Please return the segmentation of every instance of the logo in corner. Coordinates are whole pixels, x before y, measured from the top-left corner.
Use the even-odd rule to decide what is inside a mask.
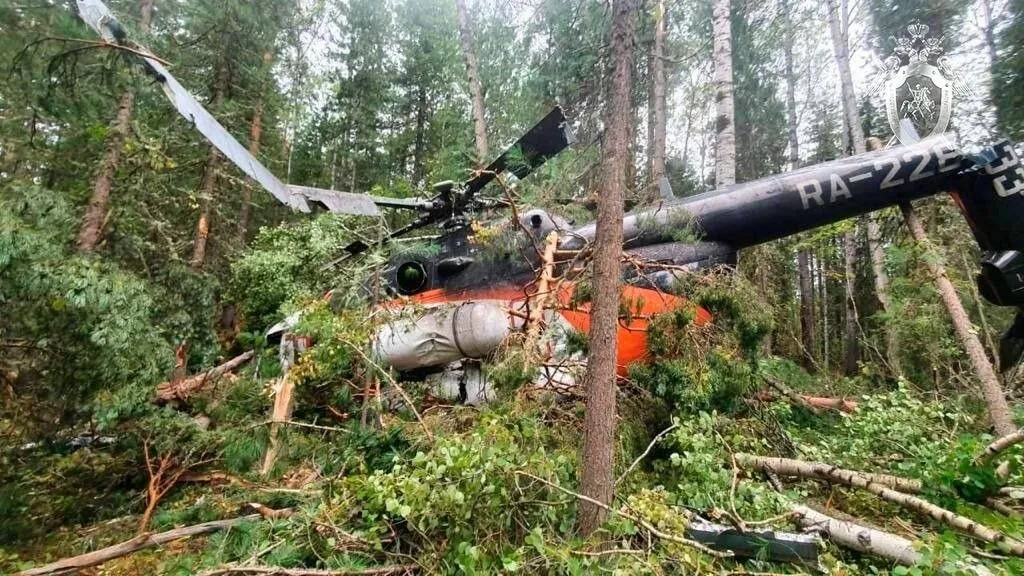
[[[886,116],[891,129],[901,143],[910,144],[923,138],[945,132],[948,127],[952,109],[954,95],[961,96],[969,94],[970,89],[950,67],[949,59],[942,55],[942,38],[928,37],[929,26],[915,21],[905,28],[909,36],[902,36],[896,40],[894,54],[885,60],[881,65],[885,80],[885,90]],[[914,127],[913,132],[904,127],[907,122]]]

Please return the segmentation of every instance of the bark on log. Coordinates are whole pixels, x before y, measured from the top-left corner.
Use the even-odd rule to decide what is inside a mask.
[[[172,380],[159,384],[156,389],[156,397],[158,401],[186,400],[191,395],[201,390],[210,382],[214,382],[226,374],[232,372],[253,358],[255,351],[249,351],[201,374],[176,382]]]
[[[987,446],[983,453],[976,458],[975,462],[979,464],[983,464],[989,461],[1002,452],[1008,449],[1014,445],[1024,441],[1024,429],[1019,429],[1013,433],[1000,437]]]
[[[817,469],[824,480],[866,490],[879,497],[942,522],[966,534],[995,545],[1006,553],[1018,556],[1024,556],[1024,543],[1010,538],[1002,533],[919,498],[893,489],[884,484],[861,473],[826,466],[826,470]],[[760,457],[747,454],[736,454],[736,461],[741,467],[762,471],[766,470],[786,474],[776,466],[789,466],[792,470],[794,465],[807,471],[809,463],[788,459]]]
[[[236,518],[215,521],[179,528],[156,534],[142,534],[130,540],[88,553],[58,561],[38,567],[18,572],[13,576],[45,576],[74,573],[86,568],[97,566],[111,560],[128,555],[141,550],[184,538],[211,533],[228,528],[245,521],[261,519],[259,513]]]
[[[858,402],[841,398],[809,396],[810,395],[797,394],[799,401],[798,403],[818,409],[824,409],[835,410],[850,413],[856,411],[859,406]],[[770,402],[776,400],[779,396],[769,391],[762,391],[754,394],[754,399],[761,402]]]
[[[921,560],[921,554],[915,550],[911,541],[899,536],[826,515],[803,505],[794,505],[793,509],[798,523],[802,528],[811,528],[819,530],[828,536],[831,541],[841,546],[863,553],[877,556],[904,566],[913,566]]]
[[[880,485],[906,493],[918,493],[923,488],[919,480],[906,478],[887,474],[869,473],[840,468],[829,464],[804,461],[786,458],[762,457],[745,454],[737,454],[737,463],[744,467],[751,467],[761,471],[768,471],[779,475],[834,482],[838,478],[844,478],[858,476],[871,483]],[[839,480],[844,484],[853,485],[845,480]]]
[[[935,257],[923,225],[917,216],[911,204],[903,202],[900,206],[906,223],[914,240],[934,255],[923,259],[935,280],[938,290],[950,316],[954,329],[961,344],[967,353],[975,373],[982,386],[982,390],[988,413],[997,434],[1004,436],[1012,434],[1017,428],[1014,424],[1012,412],[1006,399],[1005,394],[993,364],[987,356],[975,329],[942,263]]]

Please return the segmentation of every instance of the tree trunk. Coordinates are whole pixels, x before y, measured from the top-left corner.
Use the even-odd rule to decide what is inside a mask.
[[[787,120],[790,170],[794,170],[799,167],[800,159],[799,155],[798,124],[795,95],[797,79],[794,69],[793,53],[795,29],[792,23],[791,14],[788,0],[782,0],[782,12],[785,19],[785,28],[783,32],[784,52],[784,59],[787,89],[786,99],[787,105]]]
[[[716,134],[716,168],[715,187],[719,188],[735,183],[736,160],[735,137],[735,122],[733,88],[731,21],[731,0],[714,0],[713,11],[713,40],[714,80],[716,108],[715,130]]]
[[[856,304],[855,284],[856,238],[858,234],[856,229],[852,232],[843,235],[842,239],[844,255],[844,291],[843,370],[846,375],[853,375],[857,373],[860,354],[858,336],[858,330],[859,322]]]
[[[801,248],[797,250],[799,290],[800,288],[800,321],[803,364],[808,371],[814,371],[815,327],[814,284],[810,264],[811,257],[807,248]],[[798,169],[800,162],[799,152],[798,125],[795,94],[797,79],[794,69],[793,48],[795,33],[788,0],[782,0],[782,12],[785,19],[784,40],[784,57],[787,88],[786,100],[787,104],[787,120],[790,170]]]
[[[667,116],[666,111],[666,84],[665,61],[666,26],[666,0],[656,0],[655,7],[654,41],[653,52],[651,60],[651,95],[652,121],[650,159],[651,164],[650,171],[652,187],[658,188],[661,177],[665,177],[666,131]]]
[[[989,417],[996,432],[1000,436],[1010,435],[1017,430],[999,378],[981,343],[975,330],[952,283],[946,273],[944,265],[933,255],[926,255],[923,259],[936,282],[937,288],[951,318],[956,334],[968,356],[976,376],[980,382]],[[931,253],[930,243],[922,224],[910,203],[903,203],[901,207],[905,221],[915,241]]]
[[[846,129],[854,154],[863,154],[866,150],[866,141],[858,110],[849,59],[848,15],[845,0],[836,5],[834,0],[829,0],[827,8],[828,12],[830,31],[836,63],[839,71],[842,102]],[[880,228],[874,215],[864,216],[876,295],[883,311],[891,310],[891,301],[888,290],[889,279],[885,267],[885,257]],[[891,330],[886,329],[886,355],[891,367],[899,373],[895,342],[891,335]]]
[[[465,0],[456,0],[459,32],[462,49],[464,55],[472,102],[472,111],[474,123],[474,134],[479,166],[486,165],[489,152],[484,106],[484,94],[480,79],[478,61],[473,47],[468,14]]]
[[[631,81],[631,56],[633,41],[634,0],[614,0],[611,42],[612,74],[609,98],[605,105],[601,192],[598,199],[597,228],[593,259],[594,292],[589,340],[590,353],[585,377],[586,395],[585,430],[581,483],[582,493],[604,504],[610,504],[613,496],[614,435],[616,420],[616,383],[617,331],[620,300],[620,262],[622,246],[622,224],[626,186],[626,166],[629,156],[629,136]],[[606,515],[605,508],[583,501],[580,505],[580,525],[583,535],[589,535],[600,526]]]
[[[239,237],[239,246],[245,247],[248,230],[251,210],[253,189],[252,185],[248,183],[243,187],[241,205],[239,215],[238,227]],[[261,143],[263,112],[264,103],[261,97],[255,104],[252,118],[250,126],[250,136],[249,151],[254,157],[258,157]]]
[[[193,270],[201,270],[205,262],[210,229],[210,222],[214,191],[221,157],[216,148],[210,146],[208,156],[200,186],[199,201],[200,212],[196,227],[195,237],[190,266]],[[219,63],[215,72],[216,78],[213,96],[211,103],[211,108],[214,112],[221,107],[227,87],[227,74],[223,64]]]
[[[135,96],[131,90],[126,90],[121,97],[119,105],[106,142],[106,148],[97,177],[93,182],[92,193],[77,238],[76,245],[79,252],[93,252],[103,236],[103,227],[109,208],[109,198],[114,177],[120,161],[122,148],[129,132]],[[143,32],[148,31],[150,25],[154,0],[143,0],[141,6],[140,28]]]
[[[1017,556],[1024,556],[1024,543],[1009,537],[998,531],[912,495],[900,492],[874,480],[869,476],[858,472],[832,467],[821,471],[821,479],[834,483],[863,489],[882,499],[932,518],[964,533],[995,545],[1004,552]],[[736,462],[744,469],[772,472],[778,472],[777,465],[787,459],[760,457],[747,454],[735,454]],[[799,461],[787,461],[808,464]]]
[[[817,277],[819,292],[819,298],[821,317],[822,365],[825,373],[828,374],[830,367],[830,349],[829,316],[830,310],[829,306],[828,293],[827,256],[824,260],[820,254],[816,259],[817,263]]]
[[[915,550],[913,542],[896,535],[857,524],[853,522],[834,518],[802,505],[794,505],[792,509],[796,516],[797,522],[802,528],[823,531],[832,542],[859,552],[877,556],[904,566],[912,566],[921,561],[921,554]]]
[[[412,182],[414,186],[420,186],[424,178],[424,170],[426,151],[426,133],[427,111],[428,104],[425,86],[421,82],[417,90],[415,139],[413,153],[413,165]]]
[[[800,290],[800,310],[801,344],[803,348],[804,365],[810,372],[815,370],[815,361],[814,355],[815,347],[815,321],[814,287],[810,264],[811,257],[808,249],[802,248],[797,250],[798,262],[798,274]]]

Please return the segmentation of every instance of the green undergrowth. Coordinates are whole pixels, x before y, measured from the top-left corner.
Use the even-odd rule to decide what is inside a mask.
[[[281,453],[267,476],[258,471],[269,441],[269,386],[280,373],[274,349],[263,349],[248,367],[177,409],[153,406],[144,394],[106,396],[96,424],[119,439],[116,445],[3,456],[18,471],[0,491],[0,511],[15,520],[0,527],[0,572],[128,540],[137,533],[146,477],[142,448],[195,465],[196,475],[222,473],[234,481],[183,481],[161,502],[149,528],[153,531],[250,514],[249,502],[295,512],[287,518],[248,521],[223,532],[134,555],[105,565],[99,574],[192,574],[228,563],[255,563],[289,568],[354,569],[415,563],[423,574],[639,574],[808,573],[810,567],[716,558],[680,543],[653,536],[643,523],[669,535],[683,535],[694,514],[722,523],[766,521],[775,531],[797,530],[785,513],[797,502],[851,515],[900,535],[918,538],[923,564],[907,570],[827,544],[822,549],[820,568],[830,574],[957,574],[968,557],[984,561],[995,574],[1020,573],[1024,566],[1017,560],[996,562],[978,552],[998,552],[951,532],[945,526],[854,489],[786,478],[779,494],[760,475],[743,473],[734,466],[735,453],[789,457],[921,479],[924,498],[1015,537],[1024,537],[1024,524],[980,506],[1002,485],[1024,485],[1021,448],[1009,451],[1010,478],[997,479],[994,466],[971,462],[992,437],[979,428],[980,417],[974,402],[922,392],[910,382],[887,383],[864,375],[845,381],[812,376],[790,362],[767,355],[761,343],[772,325],[755,293],[738,279],[697,279],[689,288],[693,305],[654,320],[649,335],[653,362],[633,369],[619,396],[613,512],[597,535],[583,540],[577,531],[584,406],[582,400],[517,394],[530,370],[521,357],[508,352],[491,367],[500,388],[500,401],[484,407],[423,406],[428,392],[412,381],[402,387],[420,407],[421,422],[402,402],[389,406],[359,399],[368,378],[376,378],[386,390],[391,377],[359,354],[374,322],[362,309],[314,305],[297,330],[318,342],[296,365],[296,421],[320,428],[289,426],[280,431]],[[806,394],[841,389],[860,406],[854,413],[814,412],[782,401],[756,401],[766,374]],[[50,531],[31,530],[33,521],[55,514],[62,523]],[[697,304],[716,315],[714,325],[696,323]],[[199,429],[193,416],[209,417],[210,429]],[[595,554],[603,548],[630,551]]]

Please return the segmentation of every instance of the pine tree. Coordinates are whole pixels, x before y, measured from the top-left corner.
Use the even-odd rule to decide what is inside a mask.
[[[632,0],[615,0],[613,4],[613,19],[610,56],[613,69],[609,95],[604,112],[605,134],[602,152],[601,177],[601,193],[598,200],[597,235],[595,239],[593,261],[594,291],[589,339],[589,355],[585,380],[586,394],[585,433],[581,479],[582,493],[606,505],[611,503],[614,489],[613,475],[616,421],[617,334],[620,300],[620,262],[622,246],[624,199],[627,186],[626,171],[628,159],[630,112],[630,96],[632,91],[631,60],[634,38],[634,5]],[[580,508],[581,533],[587,536],[599,528],[606,515],[606,509],[581,501]]]

